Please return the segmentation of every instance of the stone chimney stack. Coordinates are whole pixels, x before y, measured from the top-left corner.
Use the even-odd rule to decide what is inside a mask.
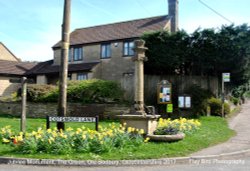
[[[178,15],[179,11],[179,0],[168,0],[168,14],[170,18],[171,23],[170,30],[171,32],[175,32],[178,31],[179,27],[179,13]]]

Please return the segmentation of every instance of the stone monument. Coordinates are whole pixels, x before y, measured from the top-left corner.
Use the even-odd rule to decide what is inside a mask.
[[[149,114],[145,112],[144,95],[144,63],[147,59],[145,56],[145,51],[148,49],[144,46],[145,44],[146,43],[142,40],[136,40],[135,42],[135,46],[134,50],[135,52],[135,56],[131,59],[133,60],[135,64],[134,83],[135,90],[134,93],[134,104],[133,108],[134,110],[130,114],[126,114],[118,116],[119,117],[122,124],[126,123],[126,127],[132,127],[140,129],[144,129],[145,134],[153,134],[153,132],[156,128],[157,124],[157,119],[161,116],[159,115],[155,115],[154,111],[150,114]]]

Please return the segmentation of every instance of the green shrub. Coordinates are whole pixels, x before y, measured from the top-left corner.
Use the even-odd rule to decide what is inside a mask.
[[[222,112],[222,103],[221,99],[215,98],[213,97],[209,99],[208,102],[209,105],[211,109],[211,115],[220,116],[222,115],[221,110]],[[228,103],[224,103],[224,113],[225,115],[230,113],[230,107]]]
[[[232,96],[231,95],[230,100],[234,105],[238,105],[240,103],[240,99]]]
[[[68,88],[68,101],[74,102],[91,103],[100,103],[112,101],[120,101],[123,95],[123,92],[119,84],[113,81],[100,80],[96,79],[91,79],[93,80],[75,81],[69,81]]]
[[[113,81],[97,80],[99,79],[91,79],[93,80],[73,81],[69,81],[68,83],[67,94],[67,98],[68,102],[94,103],[102,103],[109,102],[118,101],[122,100],[123,94],[123,92],[119,84]],[[37,102],[57,102],[58,100],[59,95],[59,91],[57,87],[56,86],[46,85],[29,85],[28,88],[27,93],[27,97],[28,101]]]
[[[46,101],[46,97],[52,92],[56,91],[57,87],[52,85],[45,85],[31,84],[33,85],[28,85],[27,88],[27,99],[28,101],[37,102],[41,102]]]

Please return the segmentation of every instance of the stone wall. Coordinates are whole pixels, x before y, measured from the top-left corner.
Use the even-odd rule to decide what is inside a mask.
[[[92,104],[84,105],[77,103],[68,103],[68,111],[67,109],[68,116],[94,116],[99,115],[100,119],[106,118],[113,119],[114,119],[116,114],[117,115],[124,113],[128,113],[130,109],[130,108],[124,105],[112,104]],[[55,103],[28,103],[27,106],[27,117],[34,118],[43,118],[47,116],[45,115],[56,116],[57,114],[57,104]],[[9,102],[0,102],[0,113],[13,115],[14,116],[20,116],[21,114],[21,102],[17,103]]]

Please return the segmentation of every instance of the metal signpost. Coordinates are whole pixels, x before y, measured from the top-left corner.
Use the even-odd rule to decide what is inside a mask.
[[[222,109],[221,114],[222,112],[222,117],[224,117],[224,103],[225,99],[224,86],[225,81],[226,82],[230,82],[230,73],[222,73],[222,106],[221,111]]]

